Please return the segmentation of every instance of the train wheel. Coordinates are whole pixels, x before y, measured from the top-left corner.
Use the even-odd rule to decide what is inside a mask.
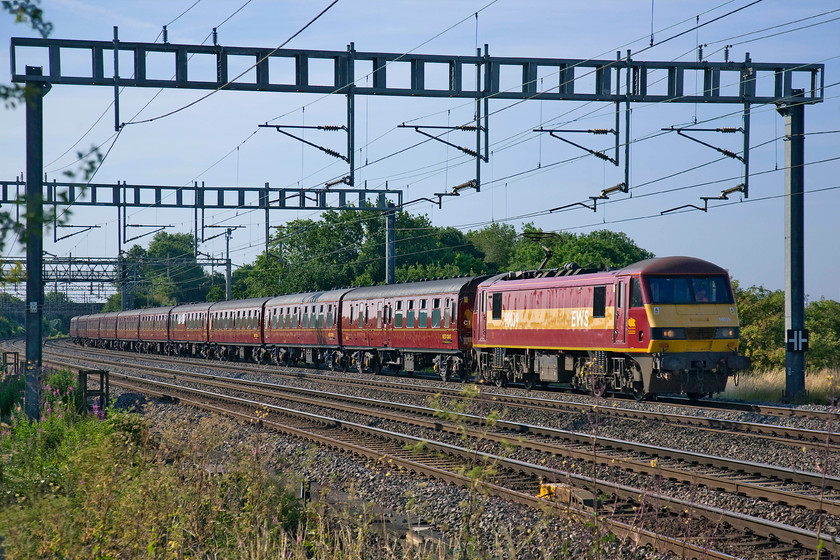
[[[280,356],[279,361],[280,365],[285,367],[289,367],[291,362],[290,354],[289,352],[285,352]]]
[[[596,397],[603,397],[606,393],[607,386],[605,382],[601,381],[597,381],[593,380],[592,395]]]
[[[370,368],[373,374],[377,375],[381,374],[382,366],[381,361],[378,356],[373,356],[370,361]]]
[[[507,377],[505,373],[501,372],[494,378],[494,383],[497,387],[501,388],[506,387],[507,383]]]
[[[463,368],[460,374],[460,381],[463,383],[468,383],[470,379],[470,375],[469,371],[465,368]]]
[[[689,400],[693,402],[697,401],[705,395],[703,393],[693,392],[688,392],[686,394]]]
[[[524,386],[526,390],[530,391],[534,389],[536,385],[536,380],[533,376],[527,375],[524,379]]]
[[[637,402],[642,402],[646,400],[647,395],[644,390],[642,382],[634,382],[632,394]]]

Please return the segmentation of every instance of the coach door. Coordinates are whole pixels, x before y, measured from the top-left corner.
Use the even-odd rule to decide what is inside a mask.
[[[626,279],[618,278],[614,286],[614,342],[617,344],[622,344],[626,342],[627,303],[628,285]]]
[[[489,292],[478,292],[476,299],[476,303],[478,308],[478,313],[474,315],[473,320],[478,322],[478,329],[477,329],[479,341],[483,342],[486,341],[486,319],[487,301],[490,297]]]

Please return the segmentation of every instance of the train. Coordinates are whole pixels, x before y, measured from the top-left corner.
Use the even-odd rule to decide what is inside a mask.
[[[618,269],[589,269],[570,263],[556,269],[514,272],[216,302],[198,303],[78,316],[71,319],[70,336],[74,343],[87,346],[139,352],[291,366],[301,364],[341,371],[412,373],[430,368],[446,380],[476,381],[501,386],[519,382],[529,390],[539,386],[563,386],[595,394],[626,393],[640,400],[664,393],[686,394],[691,399],[724,391],[728,377],[750,366],[749,359],[739,352],[740,323],[728,271],[699,258],[676,256],[643,260]]]

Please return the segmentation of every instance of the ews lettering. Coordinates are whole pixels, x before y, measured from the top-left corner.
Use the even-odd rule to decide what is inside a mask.
[[[571,324],[572,328],[579,328],[588,327],[590,322],[589,309],[583,310],[572,310],[571,320]]]

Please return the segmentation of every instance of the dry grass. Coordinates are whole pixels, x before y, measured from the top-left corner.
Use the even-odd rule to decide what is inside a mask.
[[[785,370],[771,370],[760,372],[753,372],[739,375],[737,387],[732,380],[728,383],[726,391],[720,395],[723,399],[762,402],[783,402],[786,384]],[[840,369],[823,369],[815,371],[806,372],[805,385],[806,395],[797,400],[797,404],[829,404],[840,395]]]

